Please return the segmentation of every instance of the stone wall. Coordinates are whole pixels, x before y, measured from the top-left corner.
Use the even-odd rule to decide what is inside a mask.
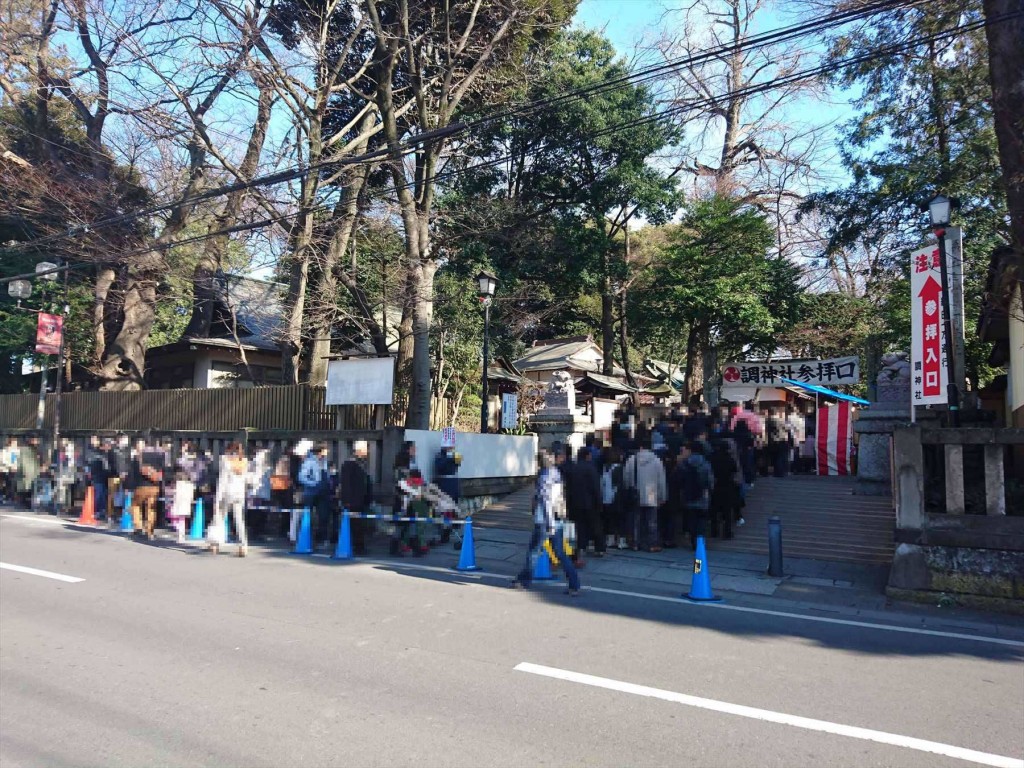
[[[886,593],[892,598],[920,602],[951,602],[967,606],[1002,611],[1024,615],[1024,552],[902,543],[897,547]]]

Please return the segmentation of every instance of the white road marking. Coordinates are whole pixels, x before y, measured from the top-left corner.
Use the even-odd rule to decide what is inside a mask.
[[[597,587],[584,587],[584,591],[589,591],[656,601],[674,603],[700,609],[715,609],[796,619],[814,622],[881,630],[903,633],[973,641],[1024,648],[1024,641],[1002,638],[895,625],[811,615],[791,612],[740,606],[724,603],[697,603],[681,598]]]
[[[9,514],[4,513],[1,517],[9,518],[21,521],[46,524],[66,526],[68,521],[58,518],[47,516],[46,517],[40,516]]]
[[[85,579],[33,568],[0,562],[0,569],[10,570],[16,572],[48,578],[69,583],[79,583],[85,581]]]
[[[1024,760],[891,733],[815,719],[704,698],[525,662],[516,665],[515,670],[542,676],[681,704],[702,709],[800,728],[881,743],[950,757],[997,768],[1024,768]]]

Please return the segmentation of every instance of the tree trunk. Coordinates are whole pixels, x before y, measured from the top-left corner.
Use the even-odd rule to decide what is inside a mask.
[[[104,382],[100,389],[111,390],[139,390],[144,387],[145,355],[147,342],[155,317],[157,279],[148,277],[134,277],[126,288],[121,328],[109,346],[98,374]]]
[[[310,173],[303,177],[301,184],[298,215],[291,231],[291,247],[289,284],[286,297],[284,337],[281,344],[283,384],[299,384],[303,338],[303,324],[315,220],[314,209],[319,189],[319,174]],[[323,154],[322,127],[323,105],[318,103],[305,128],[308,150],[307,164],[313,167],[320,162]]]
[[[699,395],[703,384],[703,365],[700,347],[700,342],[702,331],[699,325],[691,325],[687,334],[685,381],[683,393],[683,400],[687,403]]]
[[[710,340],[706,332],[702,341],[703,385],[703,398],[709,407],[717,407],[720,397],[720,389],[717,348]]]
[[[413,303],[412,308],[413,353],[411,366],[412,382],[405,424],[406,429],[429,429],[431,402],[431,389],[429,335],[432,322],[434,279],[437,268],[437,263],[430,259],[425,259],[410,268],[410,285],[413,289],[411,299]]]
[[[337,316],[337,285],[343,257],[347,252],[359,218],[359,198],[370,171],[369,165],[359,165],[341,178],[342,197],[334,211],[336,220],[334,234],[327,249],[318,280],[311,293],[318,301],[313,313],[312,344],[309,382],[314,385],[325,385],[331,345],[332,329]],[[340,278],[352,295],[365,325],[375,326],[376,322],[364,292],[359,285],[354,263],[350,273]],[[373,112],[368,112],[356,129],[358,136],[370,130],[376,117]],[[381,335],[378,328],[370,330],[378,354],[387,355],[386,341],[382,349],[378,343]],[[365,152],[368,141],[364,139],[352,151],[355,155]]]
[[[289,282],[286,302],[285,335],[281,345],[282,361],[282,384],[298,384],[301,365],[303,319],[308,278],[309,256],[309,242],[312,236],[313,218],[306,215],[302,228],[297,234],[297,242],[292,254]]]
[[[626,309],[626,290],[624,287],[619,293],[617,297],[618,309],[618,322],[620,355],[625,373],[626,381],[631,385],[635,385],[635,381],[630,368],[628,349],[628,333]]]
[[[614,348],[615,344],[614,321],[614,296],[612,290],[612,282],[610,272],[610,255],[606,246],[602,261],[603,270],[601,304],[602,373],[607,376],[614,376]]]
[[[93,367],[98,370],[102,366],[106,344],[106,334],[107,302],[110,290],[116,278],[116,271],[111,266],[99,267],[94,288],[94,298],[92,322],[94,337]]]
[[[624,258],[626,274],[622,286],[617,295],[617,300],[620,355],[627,383],[635,386],[635,381],[631,373],[628,350],[628,331],[626,310],[627,290],[629,283],[629,267],[631,260],[631,244],[629,227],[627,222],[623,229],[624,241]]]
[[[219,238],[211,238],[204,243],[204,247],[194,270],[192,280],[193,296],[191,316],[181,338],[204,338],[210,335],[215,303],[218,297],[218,291],[216,283],[216,273],[221,267],[221,252]]]
[[[1024,76],[1024,47],[1021,43],[1024,37],[1024,0],[984,0],[984,11],[988,19],[1016,14],[1014,18],[1007,18],[987,25],[986,30],[989,52],[989,71],[993,95],[994,122],[1011,223],[1011,240],[1019,265],[1024,261]]]

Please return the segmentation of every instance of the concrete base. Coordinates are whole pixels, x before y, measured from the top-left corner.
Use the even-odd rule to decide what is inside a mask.
[[[538,437],[538,449],[547,450],[555,441],[571,445],[575,448],[583,446],[586,434],[592,433],[594,428],[590,420],[578,416],[568,415],[556,415],[542,411],[530,419],[530,428]]]
[[[921,602],[948,602],[1024,614],[1024,552],[921,545],[902,543],[896,548],[886,594],[898,599],[909,599]]]

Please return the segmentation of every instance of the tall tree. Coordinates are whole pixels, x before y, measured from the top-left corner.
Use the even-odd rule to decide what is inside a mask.
[[[527,102],[544,105],[517,114],[493,128],[482,140],[477,156],[490,165],[481,176],[470,181],[461,214],[470,216],[481,210],[511,212],[509,219],[486,222],[492,226],[467,228],[478,242],[490,241],[489,250],[514,279],[526,277],[532,272],[548,285],[557,282],[564,288],[600,296],[599,322],[605,373],[611,375],[620,341],[615,334],[616,315],[629,284],[626,248],[628,227],[640,217],[653,224],[666,222],[682,202],[672,177],[655,167],[656,155],[676,138],[672,127],[655,117],[656,102],[649,88],[627,82],[628,69],[608,40],[593,32],[573,31],[561,35],[534,63],[530,87],[523,94]],[[556,279],[551,247],[557,247],[561,263],[568,267],[572,280]],[[529,236],[525,248],[540,240],[543,244],[534,254],[525,254],[512,228]],[[564,94],[587,90],[587,98],[563,98]],[[547,241],[538,233],[547,229]]]
[[[838,85],[848,89],[860,88],[857,117],[847,126],[841,155],[853,181],[845,187],[813,196],[806,207],[823,214],[829,237],[824,252],[827,259],[840,252],[858,253],[869,266],[868,295],[881,312],[888,312],[886,326],[904,332],[887,338],[885,342],[906,348],[909,343],[909,325],[905,323],[907,252],[921,244],[930,229],[921,205],[939,190],[964,202],[956,221],[965,231],[964,260],[966,317],[978,315],[988,257],[994,247],[1008,241],[1007,212],[994,128],[985,29],[976,27],[959,33],[956,28],[982,20],[981,1],[937,0],[925,7],[910,6],[879,14],[832,40],[831,58],[864,57],[859,63],[842,69],[835,78]],[[974,390],[986,374],[987,345],[977,339],[974,323],[966,323],[966,374]],[[899,52],[880,55],[878,49],[899,45]],[[875,360],[868,360],[866,368],[871,371]]]
[[[372,32],[375,49],[368,73],[376,85],[372,96],[380,117],[387,154],[384,166],[389,172],[405,239],[407,276],[406,288],[411,306],[412,335],[411,386],[405,426],[424,429],[429,427],[431,402],[430,333],[433,317],[434,280],[439,264],[432,242],[432,227],[438,175],[443,166],[450,146],[443,133],[456,121],[459,111],[480,98],[494,96],[486,89],[494,83],[492,76],[525,54],[533,40],[545,36],[565,23],[576,4],[570,0],[536,0],[509,2],[485,2],[481,0],[450,0],[412,3],[407,0],[365,0],[365,16]],[[407,138],[423,135],[408,159]],[[400,106],[410,98],[414,107],[404,116]]]
[[[707,347],[713,337],[716,347],[729,354],[772,352],[782,333],[795,322],[799,305],[799,269],[787,260],[769,255],[774,243],[774,232],[761,213],[730,198],[716,196],[691,203],[652,271],[649,287],[637,293],[638,313],[646,325],[668,324],[670,328],[685,329],[686,368],[684,398],[701,395],[700,346]]]

